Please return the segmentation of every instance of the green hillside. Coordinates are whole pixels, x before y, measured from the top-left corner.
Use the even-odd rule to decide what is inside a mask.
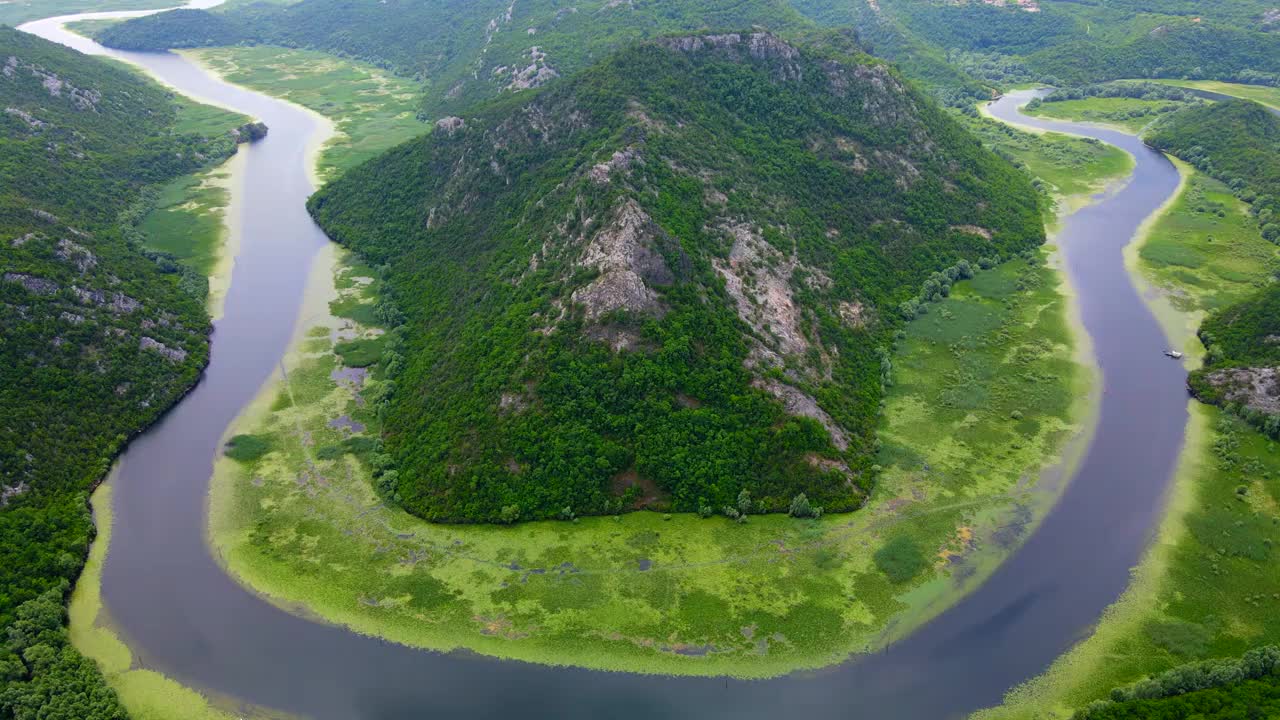
[[[213,138],[174,133],[179,111],[167,90],[129,71],[8,28],[0,27],[0,195],[0,613],[9,641],[0,651],[0,717],[82,718],[94,720],[121,716],[111,693],[98,685],[96,670],[66,645],[61,623],[62,595],[81,570],[92,529],[85,497],[127,439],[152,422],[195,382],[207,359],[209,322],[204,308],[205,280],[184,270],[171,258],[142,250],[135,225],[145,210],[144,188],[201,167],[234,152],[234,142],[226,131]],[[48,693],[65,691],[55,702]]]
[[[587,0],[570,6],[555,0],[447,0],[441,3],[418,0],[305,0],[287,6],[248,5],[221,12],[181,10],[128,21],[103,30],[98,37],[105,45],[129,49],[152,49],[256,43],[301,47],[357,58],[430,83],[426,111],[430,116],[508,91],[537,87],[590,65],[623,43],[670,33],[761,26],[783,31],[808,25],[784,0]]]
[[[380,485],[410,511],[436,520],[495,521],[617,511],[644,497],[673,510],[718,512],[748,492],[748,510],[786,511],[798,492],[830,511],[856,509],[873,481],[874,432],[891,334],[904,313],[922,312],[975,262],[1032,248],[1044,240],[1035,191],[1018,171],[988,152],[892,71],[835,37],[823,50],[797,48],[766,33],[673,38],[634,46],[532,98],[507,100],[462,118],[444,119],[433,135],[403,145],[324,188],[311,201],[312,212],[331,237],[387,267],[392,297],[407,319],[395,342],[396,391],[385,403],[387,460]]]
[[[1056,84],[1076,84],[1134,77],[1211,78],[1275,84],[1280,77],[1280,20],[1273,3],[1250,0],[1211,3],[1188,0],[1021,0],[995,3],[973,0],[877,0],[869,3],[838,0],[794,0],[797,7],[809,17],[825,25],[853,25],[876,46],[885,26],[892,26],[903,39],[894,44],[914,47],[905,59],[893,58],[909,71],[923,58],[944,59],[957,68],[997,85],[1034,81]]]

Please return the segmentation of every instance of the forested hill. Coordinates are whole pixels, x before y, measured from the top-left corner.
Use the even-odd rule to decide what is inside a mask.
[[[797,47],[766,33],[673,37],[633,46],[535,96],[511,98],[461,118],[444,118],[433,133],[359,167],[317,193],[310,209],[332,238],[387,266],[394,300],[407,318],[404,353],[387,363],[399,371],[386,413],[386,445],[393,461],[379,484],[411,512],[439,520],[490,521],[618,511],[640,493],[677,510],[718,512],[747,489],[755,510],[783,511],[797,492],[829,510],[855,509],[873,483],[874,431],[893,328],[979,263],[1037,246],[1044,239],[1035,192],[1022,174],[990,153],[887,67],[835,36],[820,47]]]
[[[963,72],[997,85],[1036,81],[1067,85],[1124,78],[1169,77],[1231,79],[1274,84],[1280,77],[1280,14],[1271,0],[1233,0],[1229,2],[1201,2],[1194,0],[1010,0],[1001,3],[978,0],[856,0],[792,0],[799,10],[822,25],[854,25],[877,54],[883,54],[924,79],[946,86],[946,73]],[[964,83],[952,78],[948,84],[963,87]]]
[[[778,32],[809,25],[785,0],[586,0],[569,5],[555,0],[306,0],[283,6],[264,3],[222,11],[179,10],[129,21],[106,29],[97,36],[106,46],[145,50],[252,42],[311,48],[358,58],[429,82],[427,114],[433,116],[506,91],[538,87],[555,78],[580,70],[626,42],[670,33],[763,26]]]
[[[62,590],[78,575],[92,530],[85,496],[126,438],[152,422],[195,381],[208,355],[208,319],[204,309],[203,285],[163,257],[148,258],[130,238],[142,187],[191,171],[235,149],[228,135],[212,139],[174,134],[176,106],[163,88],[120,67],[0,26],[0,283],[0,625],[8,642],[0,648],[0,717],[113,718],[121,716],[109,691],[95,684],[93,666],[70,650],[57,623]],[[27,646],[38,642],[51,648],[19,658]],[[52,594],[20,611],[19,606],[46,591]],[[47,695],[59,688],[64,693],[55,704]]]

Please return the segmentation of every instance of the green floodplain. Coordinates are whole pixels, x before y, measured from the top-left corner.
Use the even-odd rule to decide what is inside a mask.
[[[231,574],[286,607],[300,607],[325,619],[403,643],[442,650],[463,647],[494,656],[625,671],[760,677],[830,664],[901,636],[977,582],[1019,541],[1060,489],[1059,483],[1029,481],[1081,426],[1090,374],[1074,357],[1064,295],[1055,274],[1038,258],[1008,262],[956,287],[951,296],[909,327],[898,351],[882,436],[884,473],[870,503],[859,512],[801,521],[784,515],[754,516],[741,525],[719,517],[647,512],[505,526],[433,525],[381,504],[371,488],[368,458],[379,429],[373,401],[383,380],[372,349],[387,341],[367,320],[379,286],[373,269],[347,265],[337,276],[333,323],[313,326],[288,364],[288,381],[268,391],[234,428],[228,454],[216,468],[211,501],[211,540]]]
[[[993,569],[1058,496],[1068,442],[1089,423],[1091,377],[1069,323],[1065,288],[1043,257],[1014,260],[958,285],[951,296],[909,327],[898,345],[882,434],[883,477],[868,507],[856,513],[803,521],[780,515],[753,516],[744,524],[686,514],[640,513],[503,527],[430,524],[380,504],[370,485],[369,461],[379,422],[372,409],[382,378],[377,361],[387,340],[373,317],[379,274],[348,255],[336,267],[330,318],[309,328],[289,362],[288,382],[268,389],[230,432],[229,457],[219,461],[211,497],[211,540],[230,573],[278,603],[366,633],[434,649],[466,648],[503,657],[633,671],[758,677],[829,664],[889,642],[944,608]],[[1018,158],[1052,178],[1046,189],[1062,197],[1099,191],[1110,177],[1128,172],[1132,160],[1118,150],[1079,139],[997,131]],[[355,106],[313,94],[292,99],[335,112],[335,119],[358,144],[382,119]],[[342,141],[329,145],[327,161],[338,167],[351,160]],[[252,48],[208,50],[237,65]],[[350,97],[352,90],[323,85],[333,97]],[[260,78],[261,90],[287,95]]]
[[[433,525],[380,505],[370,486],[367,461],[379,424],[367,401],[381,380],[377,360],[387,340],[373,319],[378,273],[348,256],[320,271],[320,294],[332,293],[325,320],[306,327],[288,363],[289,381],[270,387],[228,433],[230,456],[219,461],[211,492],[210,540],[231,574],[286,608],[408,644],[440,649],[463,648],[504,657],[634,671],[759,677],[829,664],[901,637],[976,585],[1016,546],[1056,498],[1091,416],[1093,376],[1070,319],[1068,293],[1048,251],[981,272],[908,327],[894,354],[895,380],[884,411],[882,479],[868,507],[851,514],[804,521],[780,515],[752,516],[746,523],[649,512],[503,527]],[[367,156],[389,116],[356,101],[375,70],[329,56],[323,64],[297,51],[275,48],[277,61],[260,63],[256,88],[306,105],[334,120],[345,135],[325,146],[321,163],[345,168]],[[988,123],[986,132],[1042,181],[1064,210],[1130,169],[1132,159],[1114,148],[1067,136],[1007,132]],[[132,710],[164,705],[154,700],[182,690],[160,675],[128,684],[117,660],[110,675]],[[120,657],[108,633],[109,619],[78,612],[74,621],[86,653],[100,659],[103,646]],[[199,50],[198,59],[226,72],[263,48]],[[423,128],[399,115],[405,137]],[[307,79],[311,71],[327,74],[326,83]],[[84,592],[97,597],[88,574]]]
[[[1188,434],[1162,523],[1127,592],[1105,614],[1091,635],[1061,658],[1043,675],[1010,692],[1003,706],[976,714],[982,720],[1067,718],[1117,688],[1195,660],[1238,657],[1250,648],[1280,642],[1280,559],[1272,548],[1280,533],[1280,446],[1225,411],[1192,401]],[[1129,265],[1174,345],[1186,348],[1189,365],[1196,365],[1204,351],[1194,333],[1205,313],[1236,301],[1267,283],[1280,267],[1276,246],[1262,239],[1244,204],[1222,184],[1175,160],[1185,179],[1178,195],[1147,227],[1144,236],[1130,248]]]
[[[1008,551],[993,530],[1017,517],[1027,531],[1056,496],[1062,472],[1048,473],[1040,483],[1019,482],[1029,469],[1051,468],[1072,449],[1067,441],[1088,424],[1090,369],[1082,363],[1069,321],[1067,292],[1044,255],[984,270],[908,327],[897,348],[882,434],[882,481],[864,510],[814,521],[773,515],[734,524],[722,518],[647,513],[500,527],[432,525],[379,504],[369,485],[367,459],[379,422],[366,401],[381,381],[377,360],[387,340],[372,318],[379,273],[348,256],[335,263],[329,319],[308,327],[289,362],[289,381],[269,388],[229,433],[231,456],[220,460],[211,493],[211,541],[234,576],[287,608],[401,642],[439,649],[463,647],[502,657],[644,672],[759,676],[824,665],[900,637],[981,580]],[[1044,676],[1016,692],[993,717],[1033,717],[1031,708],[1054,706],[1064,713],[1120,684],[1193,658],[1232,654],[1277,636],[1264,616],[1272,568],[1228,548],[1193,548],[1195,507],[1216,487],[1232,513],[1274,511],[1276,486],[1264,480],[1279,469],[1272,445],[1214,409],[1198,407],[1168,519],[1132,588],[1091,637]],[[1239,202],[1217,181],[1189,172],[1184,191],[1153,227],[1137,256],[1143,278],[1179,312],[1201,312],[1229,301],[1262,280],[1257,259],[1274,257],[1274,247],[1252,234]],[[322,163],[346,168],[364,158],[381,122],[398,121],[405,138],[424,129],[409,116],[387,116],[356,100],[369,75],[341,71],[345,61],[326,56],[330,63],[278,62],[256,74],[257,88],[301,103],[335,120],[345,135],[327,145]],[[1060,135],[1011,132],[988,126],[978,134],[1028,167],[1066,210],[1128,171],[1132,160],[1112,147]],[[118,669],[110,674],[132,709],[181,690],[160,677],[127,681]],[[260,47],[199,50],[200,60],[229,74]],[[1197,557],[1215,580],[1215,593],[1176,574]],[[276,87],[274,74],[297,76],[289,93]],[[103,663],[91,640],[77,632],[77,644]],[[305,75],[313,65],[332,81],[311,84]],[[1094,663],[1121,650],[1135,662]],[[76,613],[75,628],[93,627],[89,613]],[[1260,476],[1243,495],[1238,489],[1249,474]],[[301,52],[274,48],[279,57]]]

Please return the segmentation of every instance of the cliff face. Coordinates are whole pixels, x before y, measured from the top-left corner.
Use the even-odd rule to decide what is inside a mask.
[[[624,510],[638,492],[676,510],[720,509],[748,489],[757,509],[783,510],[799,491],[829,511],[855,509],[870,490],[884,348],[902,302],[916,295],[927,276],[959,260],[1019,251],[1043,240],[1034,192],[1015,170],[988,153],[890,70],[835,38],[822,47],[801,47],[760,32],[673,37],[631,47],[521,103],[503,102],[462,118],[444,118],[433,135],[398,148],[322,190],[312,201],[313,214],[332,237],[389,266],[395,299],[407,316],[408,361],[387,411],[387,444],[397,464],[393,494],[411,511],[440,520],[490,520],[549,516],[567,507],[578,513]]]

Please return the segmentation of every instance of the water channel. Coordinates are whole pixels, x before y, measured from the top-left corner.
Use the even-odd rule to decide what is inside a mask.
[[[222,82],[177,54],[113,52],[62,29],[65,16],[29,23],[20,28],[90,53],[107,54],[141,66],[180,91],[261,119],[271,128],[267,138],[247,147],[239,223],[240,243],[223,317],[215,324],[211,362],[199,386],[159,423],[135,440],[121,459],[114,491],[115,527],[102,579],[105,608],[141,662],[195,688],[319,720],[407,720],[419,718],[773,718],[795,714],[812,719],[937,720],[998,703],[1005,690],[1038,674],[1082,636],[1124,589],[1157,521],[1180,448],[1187,419],[1184,368],[1162,356],[1166,338],[1131,282],[1121,252],[1143,222],[1175,192],[1180,180],[1172,163],[1131,135],[1109,129],[1025,117],[1017,109],[1031,94],[1014,93],[992,104],[991,113],[1007,121],[1098,138],[1134,155],[1136,165],[1125,186],[1066,218],[1057,238],[1104,381],[1095,436],[1063,496],[1033,535],[987,582],[908,638],[884,651],[817,672],[760,681],[645,676],[552,667],[407,648],[292,615],[263,600],[228,577],[213,559],[204,540],[206,491],[223,431],[272,374],[292,338],[310,266],[327,239],[304,210],[312,188],[306,165],[308,144],[322,128],[313,115],[285,102]],[[140,15],[146,12],[86,14],[74,19]]]

